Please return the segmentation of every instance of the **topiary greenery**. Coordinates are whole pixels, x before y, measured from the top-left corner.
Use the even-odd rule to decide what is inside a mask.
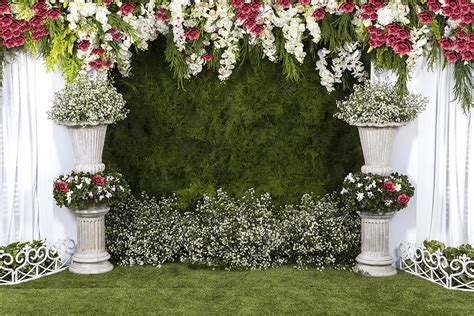
[[[185,83],[181,89],[165,61],[163,40],[158,40],[148,51],[136,56],[133,61],[134,76],[128,79],[116,76],[116,85],[127,101],[130,112],[128,119],[110,127],[106,141],[104,160],[109,167],[121,170],[135,192],[145,191],[152,196],[168,196],[174,191],[185,204],[192,205],[205,193],[211,193],[221,187],[231,194],[240,196],[248,187],[254,187],[257,193],[269,192],[277,203],[296,203],[303,193],[323,194],[337,188],[345,174],[361,165],[362,157],[356,129],[334,118],[336,98],[344,98],[342,91],[329,95],[320,85],[314,61],[308,57],[302,70],[302,79],[297,83],[288,81],[282,77],[281,64],[273,64],[265,60],[250,60],[239,66],[226,84],[222,84],[212,72],[205,72],[199,77]]]

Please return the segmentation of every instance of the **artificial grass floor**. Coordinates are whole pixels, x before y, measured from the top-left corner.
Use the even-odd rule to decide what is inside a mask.
[[[405,273],[401,272],[396,276],[384,278],[370,278],[356,275],[348,271],[337,271],[330,269],[319,271],[312,269],[303,271],[287,267],[258,271],[233,272],[196,269],[180,264],[166,264],[161,269],[152,267],[118,267],[110,273],[92,276],[76,275],[66,271],[34,281],[14,286],[0,286],[0,314],[30,313],[28,314],[75,313],[102,315],[106,313],[135,315],[148,313],[171,314],[338,314],[344,313],[377,315],[384,314],[408,315],[413,314],[467,314],[474,315],[474,293],[447,290],[437,285]]]

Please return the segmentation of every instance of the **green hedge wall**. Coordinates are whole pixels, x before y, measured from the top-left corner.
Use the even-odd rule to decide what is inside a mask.
[[[177,82],[164,59],[164,40],[159,40],[147,52],[137,55],[133,61],[133,76],[125,79],[116,76],[116,85],[126,98],[131,112],[126,120],[110,127],[107,137],[103,161],[110,167],[123,172],[135,192],[144,191],[151,195],[162,196],[176,191],[182,202],[192,204],[205,192],[209,193],[220,187],[232,194],[239,195],[252,186],[258,193],[268,191],[277,203],[292,203],[297,201],[303,193],[311,192],[321,194],[338,188],[345,173],[358,169],[363,161],[356,129],[333,118],[336,98],[341,98],[345,94],[340,91],[329,95],[320,85],[314,62],[309,59],[302,68],[304,77],[299,83],[291,82],[282,77],[281,65],[263,61],[248,60],[239,66],[226,84],[220,83],[215,72],[206,71],[197,77],[185,83],[184,89],[178,87]]]

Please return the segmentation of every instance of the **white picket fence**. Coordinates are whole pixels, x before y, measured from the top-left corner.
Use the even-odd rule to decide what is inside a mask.
[[[75,242],[70,239],[65,239],[53,244],[46,241],[41,247],[33,248],[27,245],[14,256],[10,254],[0,250],[0,285],[17,284],[36,279],[59,272],[65,269],[70,265],[75,248]],[[8,267],[14,265],[13,269]]]
[[[431,253],[422,246],[418,246],[414,244],[405,242],[400,245],[400,269],[445,287],[446,288],[474,292],[474,258],[470,258],[464,255],[449,262],[439,249],[436,253]]]

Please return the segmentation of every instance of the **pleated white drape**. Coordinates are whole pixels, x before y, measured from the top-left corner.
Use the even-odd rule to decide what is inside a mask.
[[[436,77],[432,84],[436,92],[433,131],[435,133],[434,150],[430,155],[434,155],[434,161],[432,197],[432,211],[429,234],[429,238],[441,240],[450,245],[457,245],[468,242],[474,245],[474,125],[472,113],[465,114],[458,105],[452,102],[453,96],[451,92],[454,85],[454,79],[452,75],[452,69],[445,70],[437,69]]]
[[[19,55],[17,61],[5,66],[3,86],[0,103],[1,107],[0,116],[1,125],[0,144],[1,164],[0,177],[1,181],[0,188],[0,245],[19,240],[30,240],[34,238],[39,238],[39,210],[38,187],[38,138],[40,134],[37,127],[37,106],[35,65],[33,60],[24,55]]]

